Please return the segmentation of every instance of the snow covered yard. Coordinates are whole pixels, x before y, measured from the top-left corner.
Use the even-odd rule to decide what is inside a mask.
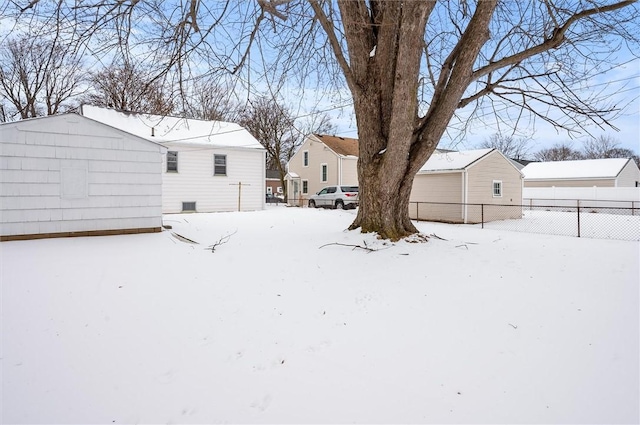
[[[345,231],[355,212],[276,207],[258,212],[164,216],[174,231],[201,244],[182,243],[168,232],[157,234],[9,242],[0,243],[2,298],[2,423],[502,423],[639,423],[639,243],[520,233],[435,223],[416,223],[423,233],[440,235],[426,243],[385,243],[370,235]],[[212,251],[204,249],[232,233],[228,241]],[[378,251],[354,249],[332,243],[366,246]]]

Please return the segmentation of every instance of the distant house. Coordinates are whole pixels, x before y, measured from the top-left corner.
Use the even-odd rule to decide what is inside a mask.
[[[415,176],[411,194],[409,212],[412,219],[461,223],[474,223],[522,217],[522,175],[516,166],[497,149],[480,149],[470,151],[434,153]]]
[[[268,195],[277,195],[283,193],[282,183],[280,179],[280,172],[277,170],[266,170],[265,193]]]
[[[6,240],[151,232],[160,232],[162,224],[162,163],[167,149],[161,145],[76,114],[65,114],[0,124],[0,239]]]
[[[82,114],[95,120],[165,146],[167,151],[163,159],[162,188],[162,213],[194,212],[245,211],[263,209],[265,204],[265,162],[266,152],[257,140],[244,128],[234,123],[188,119],[122,111],[106,108],[82,105]]]
[[[358,185],[357,171],[358,149],[358,139],[314,134],[308,137],[288,162],[288,173],[286,178],[288,199],[290,205],[302,205],[309,196],[316,193],[326,186],[331,185]]]
[[[525,187],[637,187],[640,183],[640,170],[632,159],[620,158],[611,158],[607,159],[598,159],[531,163],[522,169]]]

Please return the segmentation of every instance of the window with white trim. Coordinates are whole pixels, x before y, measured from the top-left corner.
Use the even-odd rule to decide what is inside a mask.
[[[306,167],[309,165],[309,151],[303,151],[303,166]]]
[[[214,176],[226,176],[227,174],[227,168],[226,155],[214,155]]]
[[[502,197],[502,181],[496,180],[494,180],[493,183],[493,197]]]
[[[178,172],[178,152],[176,151],[168,151],[167,154],[167,167],[166,171],[169,172]]]
[[[302,193],[304,194],[308,194],[308,180],[302,180]]]

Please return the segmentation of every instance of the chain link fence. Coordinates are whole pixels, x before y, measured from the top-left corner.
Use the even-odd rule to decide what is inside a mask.
[[[580,201],[572,200],[573,205],[557,205],[544,205],[540,202],[532,202],[522,205],[471,204],[453,203],[411,202],[409,208],[410,218],[418,220],[473,224],[482,228],[592,238],[640,241],[640,204],[627,202],[627,206],[601,206],[605,205],[615,205],[615,200],[603,205],[603,201]]]

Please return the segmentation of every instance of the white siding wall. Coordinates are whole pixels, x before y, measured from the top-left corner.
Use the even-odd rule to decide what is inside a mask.
[[[463,173],[459,172],[452,173],[443,173],[417,174],[414,180],[410,197],[409,214],[412,219],[452,222],[463,222],[464,208],[460,205],[463,201],[462,186]],[[438,205],[429,203],[443,203]]]
[[[151,228],[160,228],[162,224],[161,211],[161,187],[162,147],[75,115],[64,115],[0,125],[0,208],[2,236]]]
[[[616,187],[636,187],[638,181],[640,183],[640,171],[637,166],[633,161],[629,161],[625,166],[618,176],[617,181]]]
[[[166,172],[166,154],[164,159],[162,176],[163,180],[163,213],[182,213],[182,202],[196,202],[196,212],[208,212],[237,211],[239,188],[238,183],[242,183],[240,207],[242,211],[249,211],[263,209],[265,201],[265,151],[260,149],[235,149],[213,148],[196,145],[172,145],[168,150],[178,152],[178,172]],[[214,155],[226,155],[227,176],[214,176]]]
[[[340,184],[347,185],[358,185],[357,165],[358,157],[345,157],[341,158],[342,178]]]

